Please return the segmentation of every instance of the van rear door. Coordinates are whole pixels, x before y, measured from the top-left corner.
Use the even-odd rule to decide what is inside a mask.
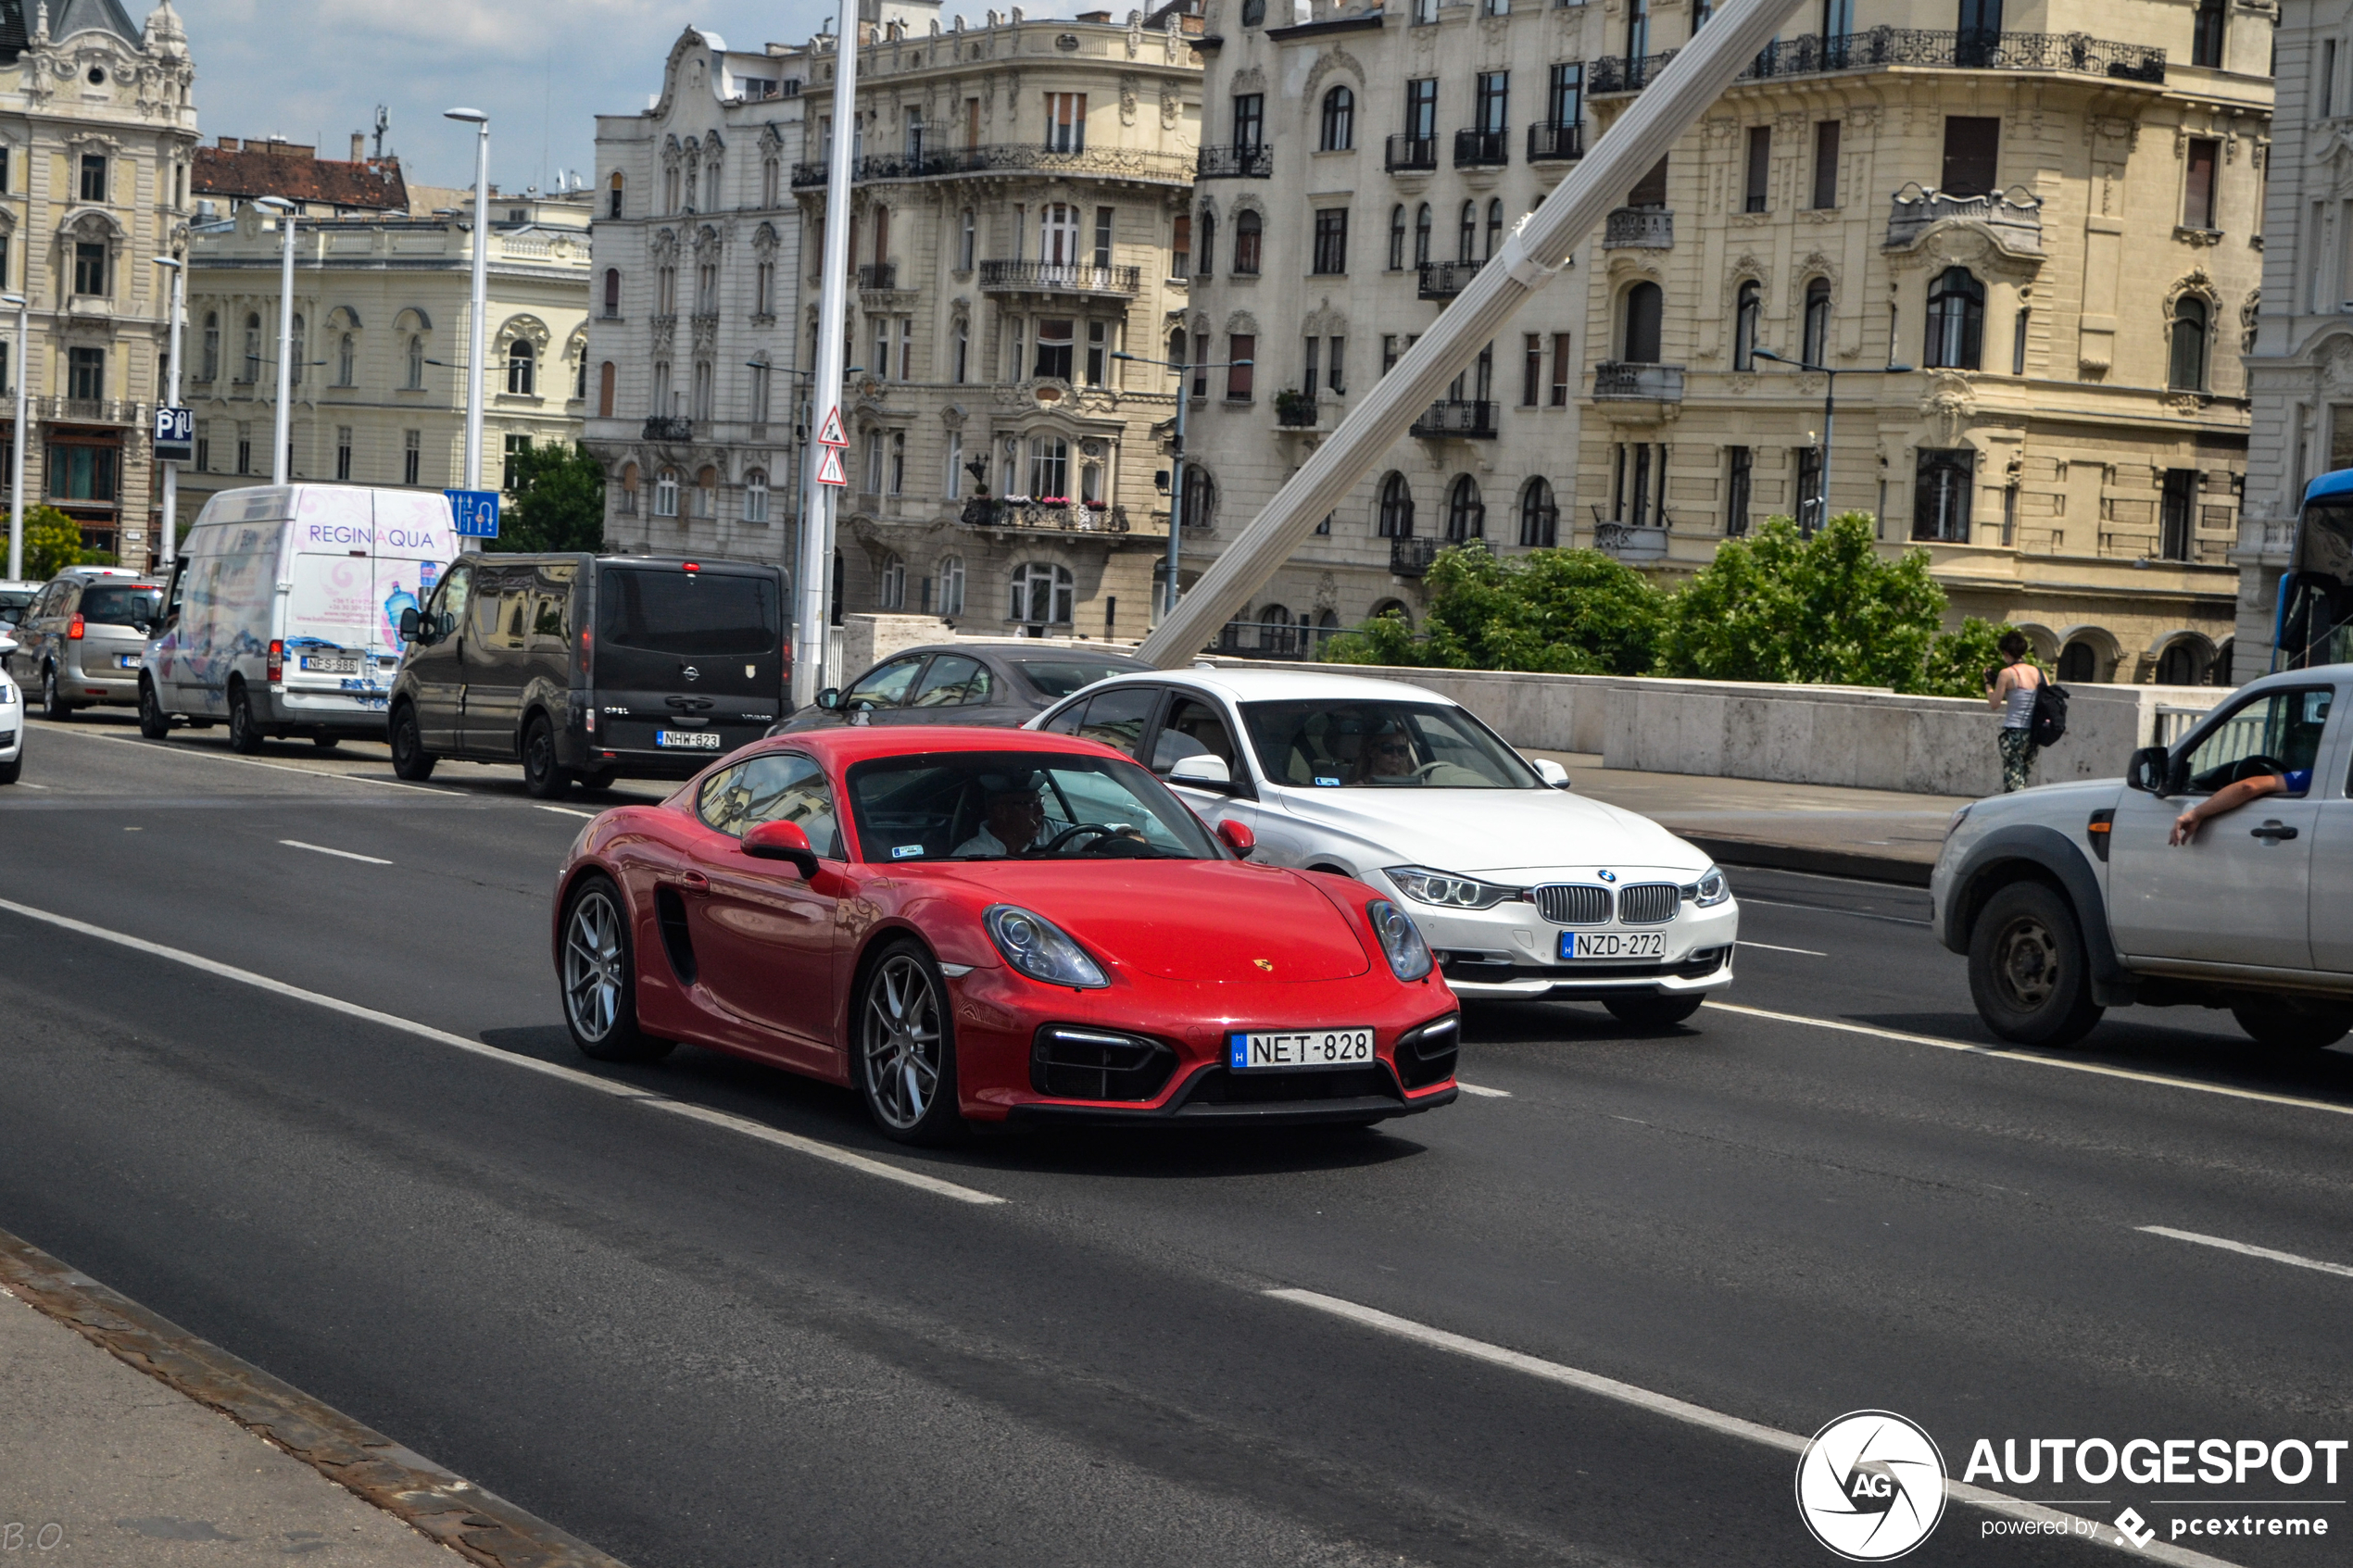
[[[449,503],[445,495],[425,492],[371,490],[374,545],[371,580],[373,677],[379,685],[389,688],[404,648],[398,635],[400,614],[406,608],[420,608],[430,600],[441,576],[459,551]]]
[[[601,750],[686,758],[717,756],[761,737],[777,714],[784,677],[782,582],[777,570],[743,563],[708,563],[696,568],[648,561],[644,564],[602,563],[598,568],[593,665]]]
[[[297,491],[291,533],[293,554],[284,576],[289,587],[283,627],[284,684],[288,693],[328,693],[355,697],[384,695],[374,680],[374,667],[373,521],[370,495],[365,490],[304,486]]]

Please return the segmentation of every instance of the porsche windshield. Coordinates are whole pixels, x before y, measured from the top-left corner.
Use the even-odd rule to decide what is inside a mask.
[[[1241,710],[1264,772],[1276,784],[1303,787],[1540,788],[1542,781],[1514,752],[1460,708],[1386,699],[1339,703],[1316,700],[1244,702]]]
[[[1129,761],[1045,751],[917,754],[868,760],[850,767],[847,785],[864,860],[871,862],[953,859],[1219,859],[1222,853],[1190,812],[1148,772]]]

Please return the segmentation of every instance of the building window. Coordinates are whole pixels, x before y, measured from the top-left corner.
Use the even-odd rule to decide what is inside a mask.
[[[290,383],[297,387],[303,381],[307,359],[307,323],[304,315],[297,313],[291,317],[290,362],[287,368]]]
[[[1433,229],[1432,209],[1428,203],[1421,203],[1417,208],[1415,230],[1415,266],[1419,267],[1428,265],[1431,257],[1431,245]]]
[[[1195,251],[1197,257],[1196,275],[1206,280],[1213,275],[1215,234],[1215,220],[1213,207],[1205,206],[1201,210],[1198,230],[1199,240]]]
[[[1353,150],[1353,92],[1345,85],[1338,85],[1328,90],[1323,98],[1320,132],[1320,151]]]
[[[902,382],[912,380],[912,353],[914,345],[913,323],[912,316],[899,320],[897,379]]]
[[[1957,450],[1923,449],[1918,454],[1912,537],[1915,541],[1967,544],[1969,539],[1969,508],[1973,483],[1975,450],[1966,448]]]
[[[765,470],[752,468],[746,472],[743,503],[743,519],[747,523],[764,524],[769,521],[770,490]]]
[[[1227,373],[1226,400],[1246,402],[1252,399],[1255,334],[1229,334],[1229,362]]]
[[[756,426],[766,426],[771,415],[771,368],[763,355],[760,358],[747,363],[750,423]]]
[[[1808,281],[1805,293],[1802,337],[1802,361],[1808,365],[1820,366],[1826,363],[1832,305],[1831,287],[1828,279],[1818,278]]]
[[[1450,489],[1445,535],[1448,541],[1457,543],[1483,536],[1484,507],[1476,480],[1468,474],[1458,475]]]
[[[1264,144],[1264,94],[1235,94],[1231,99],[1233,133],[1232,145],[1237,151],[1255,151]]]
[[[1768,211],[1770,169],[1771,132],[1768,126],[1751,127],[1747,132],[1745,171],[1743,211],[1754,213]]]
[[[1084,152],[1087,108],[1087,94],[1052,93],[1046,94],[1046,151],[1063,153]]]
[[[1067,441],[1058,436],[1038,436],[1030,441],[1028,494],[1034,500],[1060,503],[1069,500],[1068,483],[1069,448]]]
[[[108,159],[104,155],[85,154],[80,157],[80,198],[82,202],[103,204],[108,201]]]
[[[950,430],[946,440],[942,494],[948,500],[961,499],[964,477],[963,435],[961,430]]]
[[[1999,118],[1949,117],[1945,119],[1941,194],[1952,196],[1980,196],[1993,194],[1995,189],[2000,122]]]
[[[937,568],[938,613],[944,617],[956,617],[964,613],[966,573],[965,565],[961,555],[950,555],[940,558]]]
[[[1523,547],[1554,547],[1557,545],[1558,509],[1552,485],[1542,476],[1529,478],[1523,487],[1520,498],[1519,542]]]
[[[210,426],[208,421],[197,421],[195,428],[195,443],[194,466],[196,471],[210,472]],[[0,443],[0,459],[8,457],[7,443]]]
[[[693,497],[693,514],[696,519],[707,521],[714,519],[716,510],[717,470],[707,465],[697,475]]]
[[[604,274],[602,313],[605,320],[619,320],[621,313],[621,299],[622,273],[616,269],[608,269]]]
[[[1312,403],[1317,395],[1319,377],[1321,339],[1310,335],[1304,339],[1303,369],[1300,391]]]
[[[1501,197],[1490,199],[1487,211],[1486,241],[1485,258],[1492,260],[1501,247],[1504,226],[1504,206]]]
[[[1755,280],[1746,280],[1741,283],[1737,292],[1732,350],[1732,369],[1736,371],[1753,371],[1761,314],[1761,285]]]
[[[1621,360],[1629,363],[1658,363],[1661,345],[1663,307],[1663,292],[1656,283],[1642,280],[1628,290],[1621,311]]]
[[[974,210],[968,207],[962,210],[959,242],[957,270],[968,272],[974,270],[976,244],[976,221]]]
[[[47,449],[48,494],[54,499],[88,502],[113,502],[117,497],[117,464],[120,454],[118,447],[52,443]]]
[[[506,378],[506,391],[510,395],[529,396],[535,395],[536,364],[535,347],[529,341],[518,338],[510,344],[507,357]]]
[[[336,477],[339,482],[348,482],[352,476],[354,427],[337,426],[335,464]]]
[[[1208,332],[1195,332],[1193,340],[1193,354],[1191,361],[1193,373],[1190,395],[1195,399],[1206,399],[1208,393],[1208,356],[1210,340]]]
[[[74,246],[74,291],[77,295],[107,295],[108,247],[105,243],[77,242]]]
[[[1966,268],[1953,267],[1939,275],[1929,292],[1925,364],[1931,368],[1976,370],[1980,368],[1985,293],[1982,285]]]
[[[1236,215],[1232,272],[1236,276],[1256,276],[1260,270],[1263,245],[1263,220],[1256,211],[1245,210]]]
[[[1538,406],[1542,380],[1542,335],[1538,333],[1524,333],[1523,338],[1523,367],[1521,408],[1532,408]]]
[[[1571,352],[1572,334],[1566,332],[1552,333],[1552,371],[1549,403],[1553,408],[1565,408],[1568,405],[1571,383],[1576,369]]]
[[[0,147],[0,194],[13,191],[12,176],[11,150],[6,147]]]
[[[105,397],[105,350],[100,348],[73,347],[69,349],[69,397],[77,401],[98,401]]]
[[[1577,127],[1581,119],[1582,63],[1555,64],[1551,68],[1548,85],[1548,122],[1556,130],[1565,131]]]
[[[1073,621],[1075,594],[1074,577],[1067,567],[1043,562],[1031,562],[1016,569],[1011,581],[1010,621],[1036,625],[1068,624]]]
[[[336,386],[348,388],[356,385],[356,338],[354,333],[345,332],[338,337],[336,363]]]
[[[1327,208],[1315,211],[1314,224],[1313,272],[1319,275],[1343,274],[1347,271],[1346,252],[1348,212],[1346,208]]]
[[[1819,529],[1824,521],[1824,500],[1822,489],[1822,449],[1818,446],[1809,446],[1794,450],[1798,520],[1803,530],[1809,533]]]
[[[1738,537],[1747,534],[1753,489],[1753,450],[1744,445],[1729,447],[1730,468],[1727,488],[1726,532],[1729,536]]]
[[[500,489],[510,494],[515,491],[517,481],[517,459],[521,454],[529,450],[532,444],[528,435],[510,433],[503,437]]]
[[[655,517],[673,519],[678,517],[680,483],[680,476],[676,469],[665,468],[658,472],[654,488],[652,512]]]
[[[1215,510],[1216,487],[1214,479],[1206,470],[1189,464],[1183,470],[1184,497],[1181,511],[1180,533],[1205,533],[1212,528]]]
[[[2208,231],[2218,230],[2216,176],[2220,148],[2218,140],[2195,138],[2188,141],[2186,152],[2183,225],[2188,228]]]
[[[220,317],[218,311],[208,311],[204,319],[200,381],[209,384],[217,380],[220,366],[221,341]]]
[[[1407,229],[1405,207],[1402,204],[1392,206],[1389,232],[1388,270],[1392,271],[1402,270],[1404,265]]]
[[[714,401],[714,368],[709,360],[698,360],[692,369],[692,398],[689,416],[698,422],[710,421],[715,417]]]
[[[1093,265],[1100,269],[1107,269],[1113,265],[1114,231],[1115,207],[1109,206],[1098,206],[1095,216]]]
[[[885,557],[876,578],[876,599],[878,608],[887,610],[903,609],[905,603],[906,568],[902,558],[894,553]]]
[[[2194,23],[2192,63],[2196,67],[2221,69],[2224,59],[2227,22],[2227,0],[2198,0]]]
[[[954,384],[965,384],[968,374],[970,329],[968,320],[958,319],[953,325],[951,338],[951,379]]]
[[[1189,213],[1179,213],[1174,220],[1169,262],[1169,277],[1180,280],[1188,278],[1190,273],[1192,220]]]
[[[1458,226],[1457,264],[1467,266],[1477,261],[1478,211],[1477,203],[1471,199],[1462,203],[1458,215]]]
[[[898,495],[904,494],[906,465],[906,438],[904,431],[891,433],[890,436],[887,476],[887,495]]]
[[[608,202],[607,214],[609,219],[619,219],[623,217],[624,187],[624,176],[618,170],[610,175],[608,184]]]
[[[1478,72],[1475,84],[1475,111],[1474,129],[1484,136],[1501,138],[1508,129],[1509,71]]]
[[[1344,356],[1345,337],[1334,335],[1328,339],[1328,371],[1327,384],[1330,393],[1337,396],[1345,395]]]
[[[419,391],[423,385],[426,356],[424,340],[422,334],[413,334],[407,340],[405,388]]]
[[[2014,317],[2012,374],[2019,376],[2025,376],[2031,317],[2031,310],[2022,306]]]
[[[403,483],[411,486],[421,483],[422,432],[415,430],[404,431]],[[245,455],[246,444],[241,428],[239,446],[240,452],[240,473],[245,471]]]
[[[1036,354],[1033,373],[1034,377],[1072,380],[1074,321],[1068,319],[1043,319],[1037,323]]]
[[[598,382],[598,410],[599,417],[610,418],[615,414],[617,367],[613,361],[603,361],[600,366]]]
[[[863,439],[864,464],[861,492],[870,495],[879,494],[882,484],[884,463],[883,433],[878,431],[868,431]]]
[[[1838,181],[1842,122],[1832,120],[1817,122],[1811,206],[1817,209],[1834,209],[1838,205]]]
[[[2176,302],[2171,335],[2169,364],[2169,385],[2175,390],[2205,391],[2209,314],[2206,302],[2194,296],[2184,296]]]
[[[1104,385],[1107,380],[1108,356],[1111,350],[1111,323],[1101,320],[1092,320],[1088,323],[1088,341],[1083,369],[1086,384],[1097,386]]]
[[[1409,483],[1402,473],[1392,472],[1384,479],[1379,489],[1377,515],[1377,533],[1381,538],[1411,538],[1415,532],[1415,509]]]

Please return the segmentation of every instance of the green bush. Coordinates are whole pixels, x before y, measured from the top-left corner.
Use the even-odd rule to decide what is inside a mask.
[[[104,562],[85,562],[81,526],[57,508],[44,504],[30,508],[25,516],[25,538],[22,553],[23,566],[29,580],[43,581],[53,577],[69,566]]]
[[[1666,621],[1667,596],[1644,575],[1593,549],[1548,549],[1501,558],[1477,540],[1440,550],[1426,578],[1431,598],[1425,636],[1418,641],[1396,617],[1366,623],[1335,640],[1327,657],[1338,661],[1574,673],[1640,673],[1650,668]]]

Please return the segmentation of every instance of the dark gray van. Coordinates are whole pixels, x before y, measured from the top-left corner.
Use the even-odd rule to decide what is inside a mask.
[[[403,658],[388,703],[388,734],[396,771],[403,779],[424,780],[442,758],[522,764],[527,792],[543,799],[562,795],[574,781],[600,789],[618,777],[685,779],[713,759],[761,736],[783,710],[786,681],[785,576],[775,566],[747,561],[569,554],[467,554],[448,567],[424,608],[402,614]]]

